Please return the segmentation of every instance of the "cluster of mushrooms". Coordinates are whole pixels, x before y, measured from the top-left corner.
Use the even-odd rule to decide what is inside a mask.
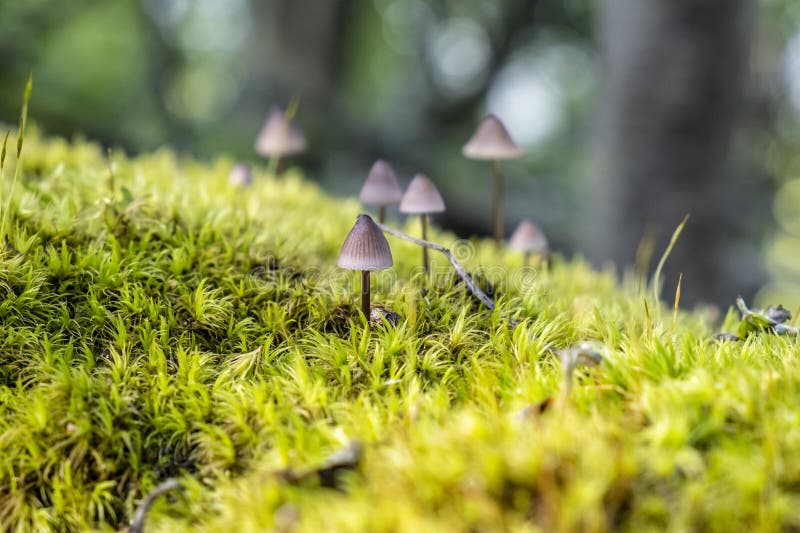
[[[359,195],[362,204],[377,208],[379,223],[384,224],[387,207],[399,203],[399,213],[421,216],[421,239],[427,241],[428,216],[445,211],[445,203],[434,182],[424,174],[415,175],[404,193],[399,185],[396,175],[390,164],[380,159],[373,164]],[[494,183],[492,209],[493,234],[496,247],[501,247],[503,239],[503,207],[504,181],[500,166],[502,160],[518,158],[524,153],[513,141],[501,121],[495,115],[488,115],[481,123],[472,137],[463,148],[463,153],[467,158],[491,161],[491,165]],[[366,317],[370,316],[369,271],[392,267],[391,251],[382,230],[369,215],[361,214],[342,245],[338,267],[362,272],[362,310]],[[525,265],[532,254],[547,254],[548,244],[542,231],[531,221],[526,219],[521,222],[509,241],[510,249],[525,253]],[[428,247],[422,246],[422,259],[425,272],[429,271]]]
[[[399,213],[420,216],[422,241],[427,241],[428,216],[446,211],[445,203],[434,182],[424,174],[415,174],[404,193],[391,164],[379,159],[371,167],[359,196],[363,205],[377,208],[380,225],[385,222],[387,207],[399,204]],[[493,180],[492,223],[495,246],[499,249],[502,245],[504,231],[503,226],[504,180],[500,165],[502,161],[520,158],[524,153],[514,142],[498,117],[488,114],[462,149],[463,156],[471,159],[490,161]],[[361,308],[366,318],[370,318],[370,272],[390,268],[393,264],[391,250],[382,230],[369,215],[360,214],[344,242],[336,265],[342,268],[362,272]],[[303,152],[307,145],[305,137],[290,115],[275,106],[270,112],[255,142],[255,150],[275,163],[275,171],[280,172],[280,163],[288,157]],[[531,255],[547,256],[549,243],[540,228],[530,220],[525,219],[518,226],[509,240],[509,249],[524,253],[524,263],[528,265]],[[246,186],[252,184],[252,174],[248,165],[238,164],[229,173],[229,183],[235,186]],[[428,248],[422,245],[422,261],[425,272],[429,270]]]

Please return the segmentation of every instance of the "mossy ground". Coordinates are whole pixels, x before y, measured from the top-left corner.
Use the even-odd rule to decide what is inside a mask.
[[[481,271],[497,286],[498,310],[487,312],[452,282],[446,262],[434,252],[439,274],[432,284],[417,272],[419,248],[390,237],[396,267],[375,280],[373,301],[402,315],[399,326],[370,329],[357,312],[357,275],[335,269],[337,253],[360,208],[355,201],[330,198],[293,171],[277,179],[257,172],[255,187],[241,191],[226,184],[230,160],[203,165],[162,151],[135,159],[113,156],[113,181],[104,154],[93,144],[27,138],[22,169],[7,219],[8,244],[0,263],[0,530],[113,530],[126,526],[139,500],[161,480],[177,476],[186,490],[160,500],[148,516],[148,531],[495,531],[800,530],[800,366],[795,338],[755,334],[742,343],[714,343],[704,318],[655,305],[633,282],[620,286],[611,272],[597,273],[579,260],[555,260],[550,270],[523,272],[520,258],[510,253],[496,255],[488,241],[455,246],[470,271]],[[585,339],[601,341],[608,351],[601,366],[579,370],[570,398],[539,415],[519,416],[524,407],[561,394],[561,366],[551,347],[566,347]],[[361,467],[343,474],[339,489],[286,482],[276,471],[312,468],[354,439],[365,444]],[[435,231],[431,239],[449,246],[455,237]],[[11,182],[7,168],[1,189],[4,206]],[[521,321],[513,329],[502,313]]]

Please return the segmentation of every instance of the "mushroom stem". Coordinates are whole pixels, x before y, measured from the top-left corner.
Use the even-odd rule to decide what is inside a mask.
[[[379,208],[379,213],[378,220],[379,218],[379,223],[383,224],[385,222],[386,210],[386,206],[384,205],[380,205]]]
[[[498,250],[502,244],[503,234],[503,206],[504,182],[500,167],[500,162],[494,159],[491,164],[492,168],[493,180],[494,187],[493,194],[492,217],[495,246]]]
[[[524,267],[528,267],[530,263],[531,252],[530,251],[526,251],[524,254],[523,265]]]
[[[423,267],[426,275],[429,271],[429,263],[428,252],[427,247],[422,247]],[[421,217],[422,233],[422,240],[427,241],[427,214],[422,213]]]
[[[286,158],[279,156],[281,155],[276,155],[269,158],[266,171],[268,175],[278,177],[283,174],[287,167]]]
[[[574,357],[569,357],[562,360],[562,383],[561,394],[559,399],[559,403],[562,407],[567,405],[573,388],[573,375],[575,370],[576,364]]]
[[[366,270],[362,271],[361,300],[361,305],[362,311],[368,321],[370,317],[370,271]]]

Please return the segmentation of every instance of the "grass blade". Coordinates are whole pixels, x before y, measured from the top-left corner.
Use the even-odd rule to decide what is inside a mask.
[[[24,138],[27,121],[28,105],[32,89],[32,72],[28,78],[24,93],[20,118],[17,145],[17,159],[13,178],[0,225],[0,242],[4,245],[7,240],[6,231],[6,222],[19,172],[21,165],[21,155],[24,142]],[[3,152],[5,154],[5,142]]]
[[[653,279],[653,289],[654,301],[656,304],[659,300],[659,295],[661,283],[661,273],[665,263],[682,231],[689,219],[690,214],[687,214],[675,230],[666,249],[659,262],[655,271]]]
[[[682,271],[679,275],[679,277],[676,289],[673,307],[673,332],[674,332],[677,322],[679,306],[681,295]]]
[[[32,72],[28,78],[24,92],[22,107],[19,126],[19,134],[17,142],[17,160],[20,157],[24,141],[24,137],[27,121],[28,105],[32,89]]]
[[[1,178],[4,167],[5,160],[7,152],[7,144],[10,133],[10,130],[5,133],[3,142],[2,149],[0,149],[0,176]]]

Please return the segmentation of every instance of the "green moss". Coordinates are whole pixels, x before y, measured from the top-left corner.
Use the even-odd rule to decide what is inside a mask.
[[[445,260],[436,254],[437,275],[423,298],[418,248],[390,237],[397,268],[375,277],[373,301],[402,315],[400,325],[370,330],[357,312],[356,275],[335,269],[336,255],[360,208],[353,199],[332,199],[294,172],[277,179],[257,173],[255,186],[243,192],[226,185],[227,159],[205,165],[161,151],[135,159],[113,157],[113,191],[105,157],[95,144],[43,139],[33,133],[26,141],[23,167],[8,214],[8,245],[0,269],[0,530],[115,530],[128,523],[138,502],[161,480],[177,475],[185,492],[158,500],[148,519],[149,530],[248,531],[271,529],[312,531],[673,530],[800,529],[800,366],[795,338],[757,334],[740,343],[713,343],[701,317],[643,303],[647,293],[618,286],[612,272],[595,272],[580,260],[555,260],[551,270],[523,273],[520,258],[510,253],[496,257],[489,241],[453,246],[470,271],[481,272],[497,287],[498,309],[489,313],[456,285]],[[609,352],[600,367],[579,370],[570,398],[537,415],[524,408],[561,393],[561,365],[552,349],[586,339],[601,341]],[[312,469],[353,439],[365,443],[362,467],[342,474],[340,490],[287,482],[279,471]],[[454,236],[434,231],[433,240],[450,245]],[[11,183],[1,183],[3,206]],[[511,329],[503,313],[521,321]]]

